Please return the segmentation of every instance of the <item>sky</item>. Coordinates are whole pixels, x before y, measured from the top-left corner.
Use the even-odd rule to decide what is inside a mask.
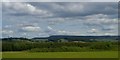
[[[118,33],[118,3],[116,2],[3,2],[2,5],[2,31],[0,28],[1,34],[2,32],[2,37],[26,37],[30,38],[37,37],[47,37],[53,35],[69,35],[86,36],[93,36],[110,35],[117,35]]]
[[[5,2],[119,2],[119,0],[0,0],[0,1]]]

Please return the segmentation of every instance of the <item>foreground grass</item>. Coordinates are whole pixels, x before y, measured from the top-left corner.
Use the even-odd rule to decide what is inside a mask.
[[[33,52],[35,53],[31,52],[3,52],[3,58],[118,58],[118,52],[116,51],[105,51],[103,52]]]
[[[0,58],[2,58],[2,52],[0,52]]]

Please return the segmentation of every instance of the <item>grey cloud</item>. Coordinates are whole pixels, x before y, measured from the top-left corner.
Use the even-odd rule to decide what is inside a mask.
[[[113,2],[105,3],[104,1],[103,3],[97,2],[85,2],[56,2],[58,3],[50,2],[34,2],[30,3],[26,2],[27,3],[23,2],[25,3],[9,3],[11,5],[3,6],[3,28],[5,29],[15,31],[13,32],[17,34],[15,35],[21,35],[38,36],[47,35],[45,36],[59,34],[84,35],[90,35],[94,34],[99,35],[104,35],[106,32],[106,36],[108,34],[116,34],[117,30],[117,28],[112,28],[109,26],[115,26],[118,24],[117,15],[118,17],[117,10],[117,3]],[[12,25],[12,27],[6,26],[7,25]],[[33,7],[28,7],[30,6],[32,6]],[[12,6],[15,5],[16,4],[16,6]],[[44,12],[45,10],[45,14]],[[22,4],[24,5],[21,5]],[[28,3],[28,6],[27,5]],[[25,9],[26,8],[28,9]],[[40,11],[42,12],[39,12]],[[35,30],[36,29],[38,30]],[[69,30],[71,31],[68,31]]]
[[[40,9],[39,9],[28,3],[22,3],[18,2],[16,3],[4,2],[3,5],[3,11],[5,11],[12,15],[17,16],[19,16],[32,15],[44,17],[45,16],[49,16],[49,13],[47,11]]]
[[[12,14],[15,14],[17,16],[25,15],[29,15],[29,14],[31,15],[42,16],[46,17],[44,16],[49,17],[60,17],[64,18],[69,17],[78,17],[82,16],[80,17],[91,15],[102,14],[113,16],[111,15],[117,14],[117,7],[118,9],[117,3],[113,2],[109,3],[106,2],[102,3],[93,2],[87,3],[81,2],[83,3],[78,2],[74,3],[76,2],[72,3],[74,2],[70,3],[72,2],[67,3],[69,2],[59,2],[55,3],[49,2],[40,2],[42,3],[38,2],[40,3],[36,2],[32,2],[34,3],[9,3],[10,6],[8,6],[8,3],[4,3],[4,5],[13,9],[13,10],[17,10],[18,11]],[[16,4],[20,6],[21,7],[17,7],[15,6]]]
[[[117,6],[118,8],[117,3],[88,3],[90,4],[86,3],[78,3],[80,2],[76,3],[78,2],[74,3],[69,3],[63,2],[65,3],[44,3],[42,6],[43,8],[44,6],[44,9],[48,10],[47,8],[49,7],[49,11],[50,11],[55,15],[53,16],[64,17],[70,17],[85,16],[99,14],[112,15],[117,13]],[[41,5],[38,4],[39,7],[41,7]]]
[[[118,2],[120,0],[3,0],[3,2]]]

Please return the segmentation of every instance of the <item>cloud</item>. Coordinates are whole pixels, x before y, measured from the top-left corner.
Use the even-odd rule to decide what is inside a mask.
[[[57,31],[60,33],[66,33],[66,31]]]
[[[51,18],[47,20],[48,24],[51,25],[61,24],[65,22],[65,19],[63,18]]]
[[[72,3],[68,2],[70,3],[65,2],[63,3],[47,3],[39,4],[37,5],[36,3],[36,6],[41,7],[45,7],[43,6],[47,7],[43,9],[48,10],[49,7],[49,11],[53,13],[53,18],[54,16],[57,17],[64,17],[62,18],[71,17],[75,17],[80,16],[78,17],[82,16],[80,17],[91,15],[102,14],[107,15],[111,15],[116,14],[118,9],[117,10],[117,6],[118,8],[117,3],[91,3],[87,4],[89,3],[83,3],[85,2],[79,3],[80,2],[76,3],[78,2],[74,3]],[[33,4],[35,5],[34,2]]]
[[[16,3],[4,2],[3,5],[4,8],[2,9],[4,9],[3,12],[4,10],[9,12],[9,14],[17,16],[21,16],[30,15],[35,15],[40,17],[49,16],[52,14],[48,13],[49,12],[41,9],[39,9],[32,5],[28,3],[19,3],[21,2]],[[18,13],[18,11],[19,11],[19,12]]]
[[[2,30],[2,34],[4,34],[9,35],[15,33],[11,30]]]
[[[53,28],[49,26],[47,27],[48,29],[44,31],[44,32],[50,36],[51,35],[80,35],[80,32],[76,32],[63,30],[58,30]]]
[[[85,21],[85,24],[92,25],[103,25],[101,26],[106,25],[113,25],[118,24],[118,19],[116,18],[109,18],[109,16],[108,15],[98,14],[96,15],[92,15],[84,17]]]
[[[112,36],[117,35],[113,33],[106,33],[103,35],[107,35]]]
[[[50,30],[54,30],[53,31],[55,30],[51,27],[50,26],[46,27]]]
[[[100,32],[96,29],[94,28],[88,31],[90,33],[96,33]]]
[[[36,26],[26,26],[21,28],[23,29],[21,30],[28,32],[36,32],[41,31],[41,28]]]
[[[117,26],[112,26],[114,25],[110,26],[104,27],[101,29],[105,31],[110,31],[115,30],[119,27]]]
[[[4,29],[8,29],[12,27],[12,25],[6,25],[2,28]]]
[[[120,0],[3,0],[3,2],[118,2]]]
[[[51,27],[52,26],[47,26],[47,29],[44,30],[44,34],[45,33],[50,36],[51,35],[55,35],[56,34],[56,30]]]
[[[79,32],[75,32],[71,31],[73,32],[70,31],[61,30],[57,31],[57,34],[60,35],[84,35]]]
[[[73,3],[69,2],[70,3],[66,2],[62,3],[64,2],[51,3],[53,2],[49,3],[42,2],[40,3],[34,2],[32,3],[3,3],[4,8],[5,7],[4,9],[8,11],[9,11],[9,13],[17,16],[32,15],[34,15],[40,17],[60,17],[64,18],[69,17],[73,17],[82,16],[80,17],[91,15],[101,14],[110,15],[116,14],[118,10],[117,7],[118,9],[117,3],[96,3],[92,4],[94,3],[88,3],[90,4],[86,3],[82,2],[83,3],[77,2],[71,2]]]
[[[102,35],[113,34],[113,35],[117,34],[117,30],[118,30],[117,26],[118,22],[118,12],[117,14],[118,7],[118,3],[114,2],[108,2],[110,3],[104,2],[84,2],[4,2],[3,5],[3,24],[2,28],[6,30],[10,30],[14,31],[16,37],[18,34],[18,36],[21,35],[21,36],[28,35],[33,37],[34,36],[40,36],[45,35],[43,36],[58,35],[94,35]]]

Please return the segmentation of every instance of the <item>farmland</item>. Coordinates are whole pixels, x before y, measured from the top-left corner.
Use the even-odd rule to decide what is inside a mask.
[[[116,51],[103,51],[99,52],[100,51],[96,52],[3,52],[3,58],[118,58],[118,52]]]
[[[41,41],[33,41],[26,39],[15,39],[11,38],[13,39],[7,39],[2,41],[2,50],[3,52],[2,57],[5,58],[118,58],[118,44],[119,46],[118,42],[114,41],[86,41],[80,42],[70,41],[66,41],[63,39],[58,40],[60,41],[43,41],[43,39],[41,43]]]

